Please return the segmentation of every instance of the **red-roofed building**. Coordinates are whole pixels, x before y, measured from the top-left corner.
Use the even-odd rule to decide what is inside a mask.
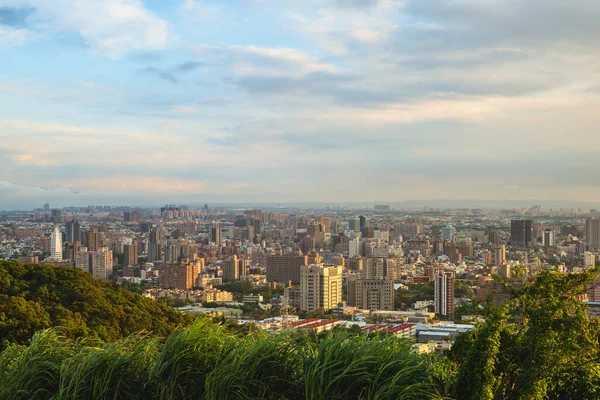
[[[416,336],[416,324],[405,323],[405,324],[396,325],[396,326],[387,329],[387,332],[394,335],[398,337],[405,337],[407,338]]]

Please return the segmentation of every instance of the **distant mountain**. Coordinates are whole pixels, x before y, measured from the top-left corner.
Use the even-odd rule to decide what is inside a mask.
[[[96,280],[92,275],[75,268],[28,264],[12,261],[0,261],[0,349],[8,342],[26,343],[36,331],[55,326],[65,327],[68,337],[90,337],[109,342],[143,331],[167,337],[177,326],[190,322],[189,316],[171,309],[160,303],[125,290],[116,284]]]

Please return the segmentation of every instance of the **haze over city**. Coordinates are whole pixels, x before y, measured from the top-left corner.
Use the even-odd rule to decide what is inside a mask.
[[[521,206],[543,201],[591,202],[599,197],[597,148],[600,98],[598,44],[600,3],[586,0],[560,1],[432,1],[428,0],[312,1],[148,1],[0,0],[0,210],[31,209],[49,200],[55,205],[120,204],[156,206],[169,202],[271,203],[276,202],[359,202],[456,199],[524,202]]]

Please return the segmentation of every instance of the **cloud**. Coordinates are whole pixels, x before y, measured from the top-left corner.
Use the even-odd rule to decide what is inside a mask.
[[[5,47],[21,46],[28,41],[38,36],[37,34],[27,29],[17,29],[5,26],[0,25],[0,48]]]
[[[195,70],[203,66],[204,64],[200,62],[192,61],[187,61],[180,64],[175,67],[175,70],[182,72],[186,72]]]
[[[138,70],[140,73],[152,75],[162,80],[172,83],[179,83],[180,79],[179,76],[182,74],[189,73],[205,65],[206,64],[198,62],[192,61],[187,61],[166,69],[153,66],[146,67]]]
[[[178,83],[179,79],[171,72],[169,70],[165,70],[155,67],[146,67],[139,70],[140,73],[152,75],[168,82],[173,83]]]
[[[17,23],[25,22],[39,31],[51,33],[60,32],[74,32],[81,36],[85,43],[91,50],[112,58],[119,58],[126,54],[140,51],[161,49],[167,45],[169,38],[167,22],[145,9],[143,3],[139,0],[56,0],[51,2],[44,0],[1,0],[0,5],[7,4],[2,10],[28,10],[20,11],[4,12],[4,19]]]
[[[8,26],[14,28],[22,28],[27,26],[26,22],[28,17],[33,13],[34,9],[32,8],[18,8],[0,7],[0,25]]]

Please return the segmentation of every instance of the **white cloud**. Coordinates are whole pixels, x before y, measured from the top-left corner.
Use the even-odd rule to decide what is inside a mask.
[[[8,7],[31,7],[35,10],[27,22],[39,32],[77,32],[91,49],[112,58],[118,58],[135,51],[161,49],[167,45],[169,38],[167,22],[148,11],[140,0],[0,0],[0,5]]]
[[[9,47],[18,46],[22,45],[28,41],[38,36],[35,32],[27,29],[16,29],[0,25],[0,49],[4,47]]]

